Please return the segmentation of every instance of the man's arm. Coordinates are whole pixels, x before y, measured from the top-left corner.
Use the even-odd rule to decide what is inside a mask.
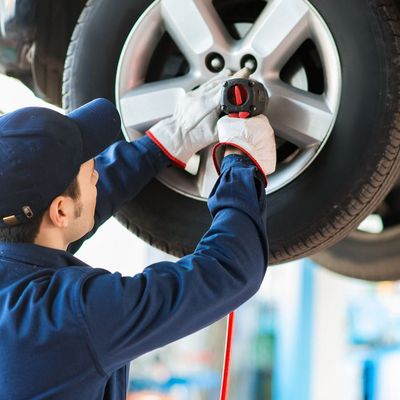
[[[137,356],[183,337],[212,323],[236,308],[256,293],[263,279],[267,266],[266,210],[264,185],[256,168],[246,156],[230,155],[224,159],[220,176],[207,204],[213,217],[212,225],[199,243],[194,253],[175,262],[162,262],[151,265],[140,274],[130,277],[95,271],[81,283],[80,307],[98,363],[108,373],[125,364]]]
[[[112,146],[95,159],[100,178],[98,185],[98,203],[94,229],[78,241],[68,246],[68,251],[75,253],[84,241],[94,234],[97,228],[107,219],[117,211],[122,204],[132,198],[155,176],[167,165],[173,163],[183,169],[193,154],[217,141],[216,125],[219,114],[220,92],[223,82],[230,78],[231,72],[225,69],[195,90],[188,92],[180,98],[176,105],[173,115],[158,122],[147,131],[147,136],[133,142],[133,148],[131,143],[121,142]],[[248,70],[242,69],[231,78],[248,76]],[[123,160],[118,159],[123,156]]]
[[[78,241],[73,243],[68,247],[68,251],[74,253],[78,250],[82,243],[94,234],[98,228],[120,208],[124,203],[133,198],[163,169],[170,164],[170,160],[164,154],[153,142],[147,135],[133,142],[119,141],[109,147],[95,158],[95,167],[99,174],[99,180],[97,186],[98,194],[95,215],[95,222],[94,229]]]

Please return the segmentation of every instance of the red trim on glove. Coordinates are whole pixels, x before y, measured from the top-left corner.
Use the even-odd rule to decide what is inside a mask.
[[[216,151],[218,147],[220,147],[221,144],[220,143],[216,143],[213,147],[212,154],[213,163],[216,170],[219,176],[220,174],[220,167],[217,162],[216,157]]]
[[[258,162],[252,157],[250,153],[249,153],[244,149],[235,143],[227,142],[221,142],[214,145],[212,154],[213,156],[213,162],[218,174],[220,174],[220,167],[217,162],[216,157],[216,149],[223,145],[228,145],[239,149],[240,150],[249,157],[256,166],[262,173],[265,179],[265,186],[266,188],[268,183],[266,175]]]
[[[186,163],[183,162],[173,156],[158,140],[149,129],[146,133],[153,141],[164,153],[167,157],[173,161],[177,166],[183,169],[187,168],[186,167]]]

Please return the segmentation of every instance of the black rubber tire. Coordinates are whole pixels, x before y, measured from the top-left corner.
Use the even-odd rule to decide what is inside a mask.
[[[400,21],[399,10],[393,0],[310,0],[329,26],[336,43],[341,61],[343,82],[341,105],[333,132],[323,150],[309,168],[293,182],[268,197],[270,258],[271,263],[279,263],[310,255],[337,242],[345,236],[381,202],[395,180],[400,163],[399,151],[400,145],[399,119],[400,101],[399,91],[400,75]],[[70,110],[96,97],[106,97],[113,100],[117,62],[124,42],[133,25],[151,1],[111,0],[90,0],[84,10],[73,35],[67,56],[64,77],[64,106]],[[124,206],[117,216],[129,229],[151,244],[173,255],[180,256],[191,252],[209,225],[210,219],[206,204],[177,194],[154,179],[139,196]]]
[[[314,261],[328,269],[341,274],[355,278],[372,281],[395,281],[400,279],[400,226],[382,234],[371,234],[359,232],[352,232],[349,236],[338,243],[322,252],[311,256]]]
[[[385,199],[373,213],[380,223],[379,230],[374,233],[359,229],[354,230],[345,238],[338,243],[322,252],[317,253],[311,258],[321,265],[336,272],[340,272],[345,271],[347,275],[355,278],[373,281],[393,280],[400,280],[400,188],[398,180]]]

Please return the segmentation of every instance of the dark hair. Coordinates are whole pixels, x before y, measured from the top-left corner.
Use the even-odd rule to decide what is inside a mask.
[[[39,232],[39,229],[44,215],[47,209],[42,212],[34,216],[29,222],[19,225],[4,228],[0,228],[0,241],[4,242],[13,243],[33,243]],[[62,194],[62,195],[70,197],[74,200],[77,200],[80,196],[80,191],[78,181],[76,176],[75,178],[67,188]]]

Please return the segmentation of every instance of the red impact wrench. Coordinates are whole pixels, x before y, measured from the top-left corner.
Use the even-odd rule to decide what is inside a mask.
[[[254,80],[242,78],[228,80],[224,83],[222,93],[221,111],[231,117],[238,118],[246,118],[258,115],[265,112],[268,102],[268,94],[263,84]],[[220,400],[227,400],[228,396],[230,366],[234,327],[235,311],[232,311],[228,316],[224,361],[221,387]]]

